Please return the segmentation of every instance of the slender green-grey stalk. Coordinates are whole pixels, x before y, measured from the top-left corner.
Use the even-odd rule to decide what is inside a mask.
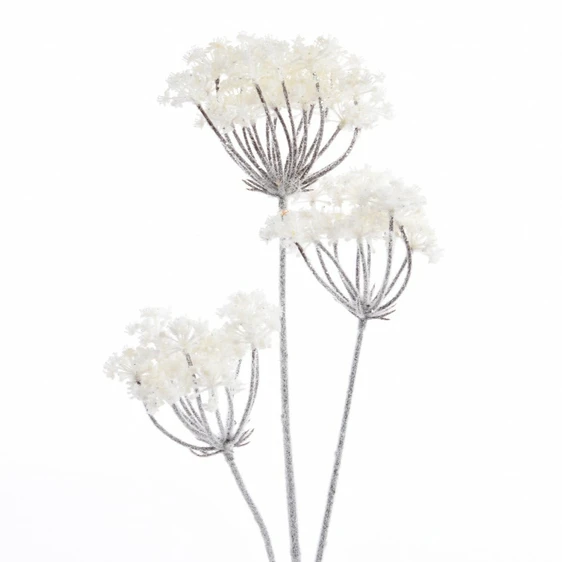
[[[327,537],[336,491],[348,423],[352,401],[359,358],[367,319],[359,319],[357,335],[351,370],[343,415],[340,430],[339,436],[327,499],[316,557],[316,562],[321,562],[327,542]]]
[[[286,311],[286,249],[284,241],[280,239],[279,286],[280,328],[280,351],[282,423],[287,503],[289,523],[291,554],[291,562],[300,562],[301,558],[299,540],[296,496],[290,426],[288,366],[288,357]],[[282,213],[287,209],[286,198],[279,198],[279,208]]]
[[[275,562],[275,559],[270,537],[263,519],[248,491],[235,462],[233,454],[229,451],[225,451],[224,454],[225,459],[231,470],[237,484],[243,496],[253,515],[260,530],[266,549],[269,562]]]

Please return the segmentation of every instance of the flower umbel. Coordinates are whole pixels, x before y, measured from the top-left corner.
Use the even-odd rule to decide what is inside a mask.
[[[193,103],[201,113],[202,121],[210,126],[229,155],[248,177],[243,181],[252,190],[284,199],[287,195],[306,190],[320,178],[340,164],[351,152],[360,130],[371,127],[382,117],[390,117],[390,105],[384,100],[383,76],[366,71],[359,59],[341,48],[335,40],[321,37],[308,45],[300,37],[291,42],[240,34],[236,43],[216,41],[203,48],[194,49],[186,55],[187,70],[169,75],[167,89],[159,101],[179,107],[186,103]],[[313,169],[343,130],[352,131],[352,137],[345,150],[319,170]]]
[[[138,345],[124,349],[122,353],[112,355],[105,365],[106,375],[126,382],[131,396],[142,401],[152,422],[166,435],[199,456],[209,456],[247,444],[252,431],[246,427],[255,401],[259,379],[259,363],[258,350],[268,346],[271,333],[275,330],[278,316],[277,309],[268,304],[261,292],[237,293],[220,312],[226,321],[219,328],[210,329],[206,323],[183,317],[174,318],[166,309],[142,309],[140,321],[128,327],[128,333],[137,337]],[[179,420],[200,443],[194,444],[185,442],[164,429],[153,415],[164,404],[169,405]],[[242,364],[250,354],[250,384],[242,384],[239,377]],[[235,421],[235,397],[244,392],[247,396],[240,420]]]
[[[393,306],[405,289],[410,278],[412,265],[412,252],[418,251],[427,255],[431,261],[437,261],[440,252],[436,245],[435,235],[428,224],[424,209],[425,200],[417,187],[407,185],[387,172],[376,172],[367,167],[335,177],[323,180],[314,192],[301,194],[295,202],[295,209],[270,217],[260,234],[264,240],[279,239],[297,248],[311,272],[324,288],[349,311],[360,319],[387,319],[394,310]],[[372,272],[374,259],[379,242],[386,245],[386,263],[382,280],[374,284]],[[342,242],[354,242],[354,269],[347,271],[340,249]],[[397,252],[396,240],[402,240],[403,260],[397,271],[392,271]],[[313,246],[318,266],[314,267],[313,260],[306,251]]]

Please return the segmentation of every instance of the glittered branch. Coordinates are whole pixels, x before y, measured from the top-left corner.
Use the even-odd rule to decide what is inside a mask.
[[[316,557],[316,562],[321,562],[322,560],[327,541],[328,532],[336,493],[342,458],[354,391],[356,377],[363,337],[367,320],[361,319],[358,324],[357,335],[346,397],[335,456],[326,503]]]
[[[192,451],[210,451],[214,450],[214,447],[204,447],[191,444],[184,441],[178,438],[169,432],[156,420],[154,416],[149,413],[147,414],[155,426],[164,434],[172,440],[179,444],[188,448]]]
[[[330,146],[337,137],[341,131],[342,130],[340,126],[338,124],[338,126],[330,138],[325,144],[319,152],[318,157],[319,159]]]
[[[345,272],[342,266],[339,257],[338,243],[333,244],[333,254],[327,250],[327,249],[322,243],[318,243],[317,246],[330,260],[335,266],[338,272],[347,291],[349,292],[351,299],[357,301],[358,293],[355,289],[351,281]]]
[[[373,302],[370,306],[371,309],[376,310],[379,305],[386,294],[386,290],[388,283],[392,266],[394,242],[394,219],[391,214],[389,221],[389,228],[387,234],[387,263],[384,278],[381,286],[374,298]]]
[[[342,292],[339,289],[330,274],[326,265],[325,261],[319,248],[316,245],[316,251],[318,259],[322,269],[327,281],[335,293],[343,300],[347,302],[346,298]]]
[[[333,242],[330,249],[320,242],[315,243],[316,254],[320,268],[315,267],[303,246],[295,241],[295,244],[306,266],[323,288],[331,294],[333,298],[359,319],[374,319],[387,320],[395,310],[393,306],[405,289],[410,278],[412,265],[412,251],[403,227],[398,225],[406,250],[406,256],[398,272],[391,276],[394,257],[395,236],[394,234],[395,222],[392,214],[389,218],[386,246],[386,264],[383,278],[377,291],[371,280],[372,250],[370,243],[361,239],[357,239],[355,252],[353,273],[348,275],[340,258],[338,242]],[[340,277],[341,285],[337,284],[331,273],[327,261]],[[387,300],[400,280],[401,284],[393,297]]]
[[[303,183],[303,187],[308,187],[322,177],[334,169],[342,163],[348,156],[351,152],[354,146],[359,134],[359,129],[355,129],[352,140],[350,144],[344,154],[334,162],[315,173],[311,176],[307,178],[305,182]]]
[[[233,441],[238,441],[244,429],[250,415],[255,399],[258,387],[259,379],[259,367],[257,350],[252,350],[252,363],[250,388],[247,401],[238,429],[233,437]]]
[[[275,562],[275,557],[270,537],[267,528],[263,519],[245,484],[234,460],[234,456],[229,452],[225,452],[224,457],[233,475],[238,487],[252,514],[258,526],[264,542],[269,562]]]
[[[378,308],[381,310],[386,309],[392,305],[402,294],[408,284],[411,275],[412,263],[412,251],[404,229],[400,225],[400,230],[405,243],[407,253],[407,257],[395,279],[396,280],[403,269],[404,263],[407,265],[407,272],[404,280],[400,288],[392,299],[380,307]],[[386,294],[387,296],[392,288],[393,284],[392,284],[387,291]]]
[[[303,248],[297,243],[297,247],[307,266],[316,279],[333,297],[336,300],[346,307],[350,312],[354,313],[353,309],[349,301],[332,282],[326,282],[318,273],[307,256]],[[327,278],[331,279],[325,268],[325,266],[320,253],[318,255]]]
[[[326,112],[324,111],[322,99],[319,96],[318,101],[318,109],[320,117],[320,122],[318,130],[309,151],[306,155],[304,160],[304,164],[301,170],[299,170],[299,177],[304,178],[308,173],[317,160],[324,132],[324,128],[326,116]]]

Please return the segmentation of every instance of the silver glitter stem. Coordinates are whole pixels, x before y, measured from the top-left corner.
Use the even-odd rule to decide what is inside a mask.
[[[321,562],[327,542],[327,537],[334,501],[342,458],[347,428],[352,401],[357,370],[362,342],[367,320],[362,318],[358,324],[358,329],[347,393],[344,410],[335,457],[335,461],[333,467],[324,515],[321,532],[316,555],[316,562]]]
[[[280,240],[279,283],[280,329],[280,353],[282,425],[285,469],[286,493],[288,512],[292,562],[300,562],[301,558],[299,538],[296,495],[290,426],[288,366],[287,328],[286,319],[286,249],[284,240]],[[279,206],[281,213],[287,209],[287,201],[283,196],[279,201]]]
[[[225,459],[244,498],[252,513],[261,533],[267,553],[267,555],[269,562],[275,562],[275,558],[269,534],[264,521],[257,507],[249,493],[235,462],[233,454],[229,451],[225,451],[224,454]]]

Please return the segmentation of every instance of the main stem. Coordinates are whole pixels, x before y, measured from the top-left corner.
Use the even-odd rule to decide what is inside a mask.
[[[225,452],[224,454],[226,462],[227,462],[232,472],[238,486],[257,523],[263,538],[269,562],[275,562],[275,559],[270,537],[264,521],[246,487],[240,473],[234,460],[234,455],[230,452]]]
[[[361,318],[359,321],[356,341],[348,387],[343,416],[341,424],[337,448],[324,515],[322,527],[316,555],[316,562],[321,562],[327,542],[327,538],[330,521],[337,485],[345,440],[348,422],[352,401],[356,376],[363,336],[367,321]]]
[[[283,240],[280,240],[279,285],[280,320],[280,351],[282,423],[284,454],[286,489],[291,549],[291,562],[300,562],[301,558],[299,538],[296,497],[290,426],[288,367],[288,358],[286,312],[286,248]],[[279,207],[281,212],[285,211],[287,207],[286,198],[279,198]]]

